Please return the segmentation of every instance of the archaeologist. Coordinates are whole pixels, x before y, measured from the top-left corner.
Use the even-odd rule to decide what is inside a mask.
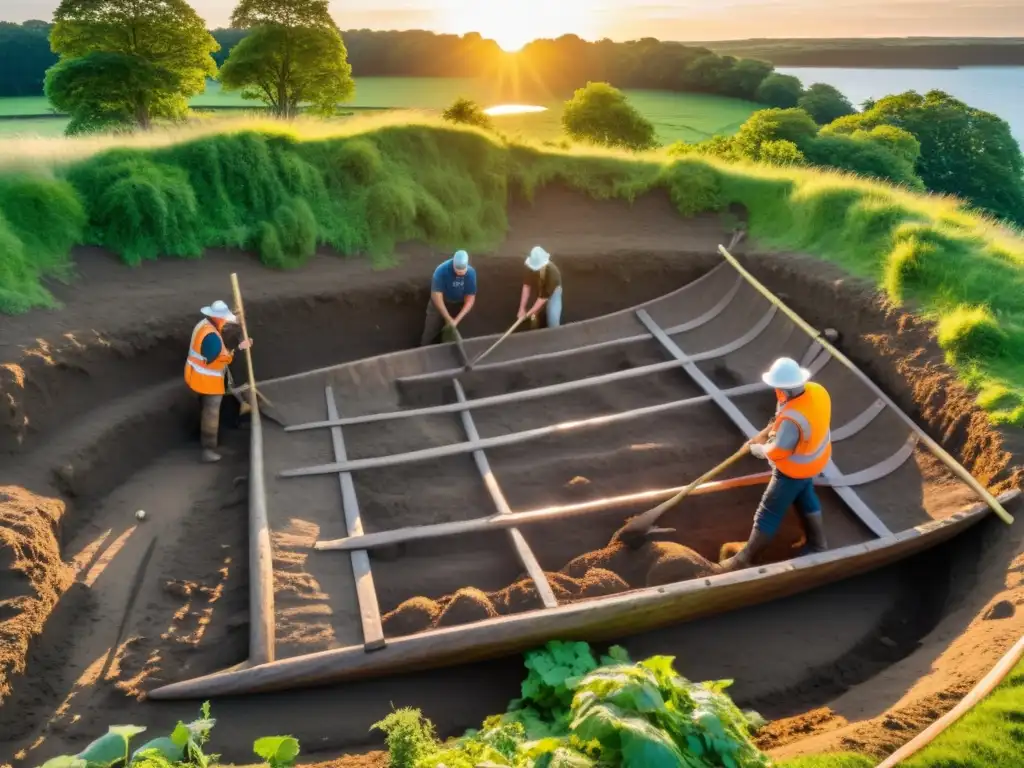
[[[550,328],[558,327],[561,321],[562,305],[562,284],[560,272],[555,264],[551,260],[550,254],[539,245],[532,249],[525,263],[526,268],[522,287],[518,318],[529,315],[531,326],[535,328],[539,325],[539,312],[543,307],[546,311],[546,326]],[[526,308],[532,292],[535,300],[528,312]]]
[[[235,353],[227,348],[222,335],[225,324],[237,322],[237,318],[223,301],[218,300],[200,310],[204,317],[193,329],[184,370],[185,381],[192,390],[200,396],[201,402],[200,430],[203,462],[218,462],[222,457],[217,451],[220,410],[223,397],[226,391],[225,380]],[[252,343],[252,339],[241,341],[238,350],[248,349]]]
[[[427,304],[425,324],[420,346],[424,346],[434,343],[438,336],[451,329],[455,329],[474,307],[477,290],[477,281],[475,269],[469,266],[469,256],[465,250],[460,250],[436,268],[432,277],[431,294]]]
[[[830,430],[831,412],[830,396],[822,385],[809,381],[811,374],[790,358],[779,358],[762,377],[764,383],[775,389],[777,400],[776,415],[767,428],[746,443],[752,455],[769,461],[773,467],[773,474],[757,509],[749,540],[740,552],[720,564],[724,572],[747,568],[756,556],[765,549],[777,532],[790,506],[795,505],[805,525],[809,552],[819,552],[827,549],[820,502],[815,491],[813,482],[830,461],[832,451]]]

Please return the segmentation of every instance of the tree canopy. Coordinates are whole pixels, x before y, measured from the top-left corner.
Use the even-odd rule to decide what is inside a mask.
[[[799,99],[797,105],[809,114],[820,125],[826,125],[841,117],[854,114],[855,110],[849,100],[837,89],[829,84],[817,83],[810,85]]]
[[[211,55],[219,47],[196,12],[183,0],[63,0],[54,14],[55,23],[50,33],[51,47],[61,58],[47,73],[46,92],[54,106],[72,115],[70,130],[87,130],[120,121],[146,129],[154,119],[180,120],[188,111],[188,99],[204,90],[206,78],[215,75],[216,67]]]
[[[244,98],[263,101],[279,116],[291,117],[297,114],[300,105],[307,102],[311,111],[324,115],[333,114],[338,103],[350,98],[355,89],[345,45],[329,12],[327,0],[241,0],[232,17],[233,26],[241,28],[251,28],[251,32],[234,47],[221,69],[220,78],[225,90],[239,90]]]
[[[920,154],[916,161],[916,171],[929,190],[959,196],[976,206],[1008,221],[1024,223],[1024,157],[1006,122],[994,114],[973,108],[941,91],[931,91],[923,95],[911,91],[878,100],[865,112],[840,118],[823,129],[824,135],[847,136],[862,131],[873,131],[880,126],[899,128],[913,135],[920,144]]]
[[[757,100],[773,107],[784,109],[796,107],[803,94],[803,88],[800,80],[794,76],[772,73],[761,82],[756,93]]]
[[[577,90],[572,99],[566,102],[562,117],[563,128],[567,135],[574,140],[605,146],[633,150],[643,150],[655,146],[655,130],[653,125],[628,103],[623,93],[606,83],[588,83],[586,87]]]

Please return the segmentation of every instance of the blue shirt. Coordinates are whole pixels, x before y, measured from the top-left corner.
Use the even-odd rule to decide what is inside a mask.
[[[445,301],[449,303],[462,303],[467,296],[475,296],[477,289],[475,268],[469,267],[464,275],[459,276],[455,272],[453,260],[449,259],[437,267],[433,275],[431,288],[431,292],[441,292]]]

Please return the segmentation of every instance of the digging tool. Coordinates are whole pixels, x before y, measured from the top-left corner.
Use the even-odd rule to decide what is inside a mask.
[[[700,486],[713,478],[738,461],[750,452],[748,444],[744,444],[741,448],[724,461],[682,489],[679,493],[657,506],[630,519],[614,536],[613,540],[621,541],[632,549],[638,548],[644,544],[651,533],[671,533],[673,529],[654,528],[654,525],[661,516]]]
[[[256,389],[255,382],[254,369],[253,365],[251,347],[245,350],[248,382],[246,386],[236,389],[229,381],[229,389],[234,396],[238,398],[242,404],[250,409],[257,407],[257,403],[261,401],[264,407],[259,412],[279,425],[284,426],[283,422],[272,414],[268,409],[273,407],[271,402]],[[242,332],[243,340],[249,340],[243,303],[239,284],[236,273],[232,273],[230,277],[236,311]],[[253,396],[246,403],[241,397],[241,392],[246,389],[252,392]]]
[[[470,369],[472,364],[469,359],[466,352],[461,335],[457,327],[453,325],[451,327],[457,349],[464,367],[467,371]]]
[[[524,314],[522,317],[518,318],[512,326],[506,331],[504,335],[500,338],[490,347],[478,356],[471,362],[466,365],[466,371],[470,370],[489,354],[515,331],[530,315]]]

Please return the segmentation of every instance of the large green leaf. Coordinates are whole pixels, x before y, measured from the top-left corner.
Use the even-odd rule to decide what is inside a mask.
[[[184,745],[180,745],[169,737],[161,737],[153,739],[139,747],[131,756],[131,762],[133,763],[148,754],[155,753],[172,763],[180,762],[184,757],[185,752]]]
[[[85,760],[77,756],[72,756],[65,755],[52,758],[44,763],[40,768],[86,768],[87,764]]]
[[[129,742],[132,737],[145,731],[145,727],[129,725],[109,726],[108,733],[96,739],[78,754],[79,758],[85,760],[89,768],[107,768],[124,762],[127,756]]]
[[[258,739],[253,744],[253,751],[265,761],[273,766],[282,766],[291,765],[299,754],[300,748],[298,740],[290,736],[271,736]]]

